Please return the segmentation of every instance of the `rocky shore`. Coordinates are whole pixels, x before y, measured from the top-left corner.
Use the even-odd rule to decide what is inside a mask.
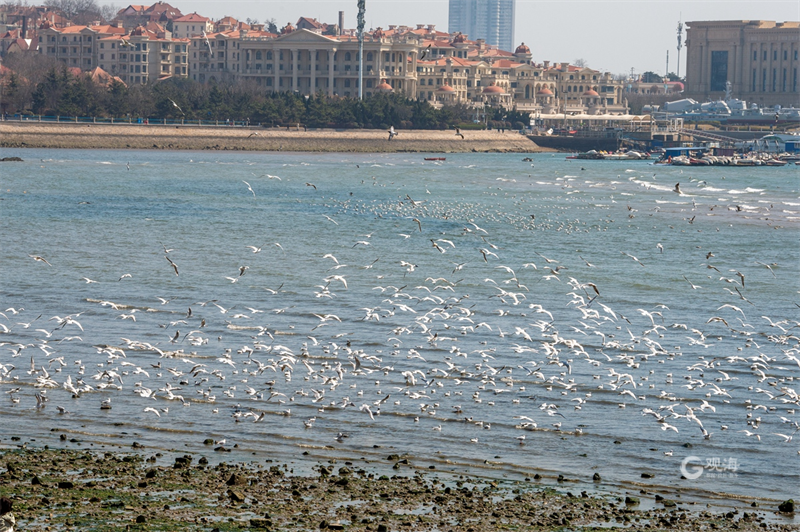
[[[295,475],[290,465],[279,465],[263,459],[245,463],[210,463],[204,456],[152,453],[142,448],[131,452],[37,449],[0,449],[0,495],[11,499],[18,530],[33,531],[74,530],[195,530],[199,531],[262,530],[340,530],[385,532],[403,530],[471,531],[518,530],[598,530],[610,527],[637,530],[697,531],[704,530],[798,530],[797,526],[780,523],[775,508],[719,509],[656,498],[654,504],[644,504],[654,495],[595,497],[565,484],[563,489],[538,486],[534,478],[524,483],[442,475],[435,471],[419,470],[400,456],[387,456],[389,474],[381,474],[375,464],[330,461],[315,465],[313,474]],[[210,452],[216,460],[220,453]]]
[[[317,130],[266,128],[175,126],[155,125],[117,125],[74,123],[52,123],[0,121],[0,148],[128,149],[213,150],[258,151],[339,152],[384,153],[407,152],[431,153],[500,152],[530,153],[549,150],[540,148],[526,136],[510,131],[464,131],[464,139],[455,135],[454,131],[400,130],[394,140],[388,141],[388,132],[379,130]]]

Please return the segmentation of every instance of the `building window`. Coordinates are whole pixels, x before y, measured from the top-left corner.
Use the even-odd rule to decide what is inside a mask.
[[[752,86],[751,91],[754,92],[756,91],[757,75],[757,69],[753,69],[752,76]]]
[[[763,60],[766,61],[767,59],[767,52],[765,49],[763,52]]]
[[[712,51],[711,54],[710,90],[711,91],[723,91],[726,89],[726,85],[728,74],[728,51]]]
[[[346,52],[345,55],[345,61],[351,61],[351,54],[350,52]]]
[[[773,68],[772,73],[772,92],[776,92],[777,90],[777,69]]]
[[[782,92],[786,92],[787,84],[787,69],[785,68],[783,69],[782,82]]]
[[[767,80],[767,70],[763,68],[762,73],[762,79],[761,90],[762,92],[766,92]]]
[[[777,50],[774,50],[773,53],[773,60],[776,61],[777,61],[778,55]]]
[[[783,55],[783,59],[785,62],[788,58],[788,51],[786,50],[784,50]]]
[[[755,49],[753,52],[753,61],[757,61],[757,52]]]
[[[373,61],[373,56],[372,52],[369,52],[368,51],[366,60],[369,61]]]

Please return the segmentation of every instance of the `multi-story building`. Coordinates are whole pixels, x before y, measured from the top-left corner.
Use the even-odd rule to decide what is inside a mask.
[[[183,16],[180,10],[163,1],[159,1],[149,6],[137,5],[130,5],[122,9],[118,12],[115,20],[120,21],[123,27],[129,30],[134,29],[139,26],[145,26],[149,23],[154,22],[166,27],[174,20]]]
[[[39,28],[39,53],[58,60],[67,66],[87,71],[92,69],[98,65],[97,58],[98,49],[97,43],[100,38],[116,35],[123,35],[127,32],[122,28],[108,25],[86,26],[70,26],[63,28],[52,27],[46,20]]]
[[[489,44],[504,50],[509,50],[513,49],[514,37],[515,0],[449,0],[449,25],[448,30],[451,34],[462,33],[474,40],[483,39]]]
[[[261,31],[243,30],[193,37],[190,57],[191,77],[199,81],[226,79],[247,80],[264,87],[268,91],[295,91],[305,94],[321,92],[331,95],[354,96],[358,94],[359,67],[357,38],[351,34],[337,36],[327,35],[287,25],[279,36]],[[384,79],[393,90],[416,94],[416,60],[421,50],[418,37],[412,33],[387,35],[380,30],[365,35],[364,50],[364,95],[370,95]]]
[[[214,29],[214,25],[212,20],[206,17],[199,15],[195,12],[172,20],[172,32],[174,37],[179,38],[191,38],[195,36],[212,33]]]
[[[169,37],[166,31],[155,32],[140,26],[136,28],[128,35],[115,35],[99,39],[98,46],[98,63],[101,68],[110,74],[118,77],[128,85],[152,83],[167,77],[188,77],[188,52],[189,40]]]
[[[39,29],[40,41],[39,53],[60,61],[69,67],[89,71],[99,67],[113,76],[117,76],[127,84],[142,83],[150,83],[167,76],[188,77],[188,52],[189,40],[172,38],[171,34],[155,23],[150,22],[147,27],[139,26],[129,33],[123,28],[115,26],[72,26],[60,29],[52,28],[46,23]]]
[[[687,23],[686,96],[701,101],[720,99],[725,96],[726,83],[730,81],[733,97],[763,106],[779,105],[796,107],[800,102],[800,80],[797,75],[800,64],[800,22],[741,21],[708,21]]]
[[[522,43],[513,53],[492,47],[482,40],[470,41],[462,34],[451,35],[436,31],[434,26],[418,25],[415,29],[404,26],[391,26],[385,31],[379,28],[364,35],[364,94],[396,91],[437,105],[463,103],[469,105],[501,107],[545,113],[560,113],[620,114],[626,112],[622,82],[613,80],[610,74],[566,64],[533,64],[530,49]],[[358,41],[351,30],[339,35],[323,35],[322,30],[296,29],[289,23],[278,35],[263,31],[263,26],[193,36],[189,50],[189,71],[191,78],[201,82],[216,80],[249,81],[269,92],[292,91],[303,94],[318,93],[352,97],[357,95],[359,78]]]

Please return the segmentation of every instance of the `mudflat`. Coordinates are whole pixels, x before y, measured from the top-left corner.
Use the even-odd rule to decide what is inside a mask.
[[[660,498],[649,492],[606,496],[591,496],[565,479],[557,488],[540,486],[535,478],[516,482],[440,474],[436,471],[415,468],[411,461],[392,455],[383,463],[325,461],[317,464],[310,473],[296,475],[290,465],[259,459],[243,463],[210,463],[204,456],[154,453],[140,447],[137,451],[10,449],[0,450],[0,495],[10,498],[19,530],[105,530],[124,527],[128,530],[346,530],[357,531],[438,530],[478,531],[511,530],[595,530],[616,528],[681,531],[711,530],[797,530],[796,526],[776,522],[776,508],[742,508],[734,510]],[[209,449],[214,456],[225,449]]]

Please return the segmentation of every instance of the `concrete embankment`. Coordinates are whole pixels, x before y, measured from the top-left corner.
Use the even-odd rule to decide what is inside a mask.
[[[11,148],[124,149],[221,150],[250,151],[347,152],[379,153],[404,152],[449,153],[482,152],[508,152],[529,153],[549,150],[540,148],[529,138],[516,132],[478,131],[465,131],[463,139],[455,135],[454,131],[400,130],[394,139],[388,141],[388,132],[380,130],[316,130],[265,128],[176,126],[144,125],[66,124],[31,122],[0,122],[0,147]]]

